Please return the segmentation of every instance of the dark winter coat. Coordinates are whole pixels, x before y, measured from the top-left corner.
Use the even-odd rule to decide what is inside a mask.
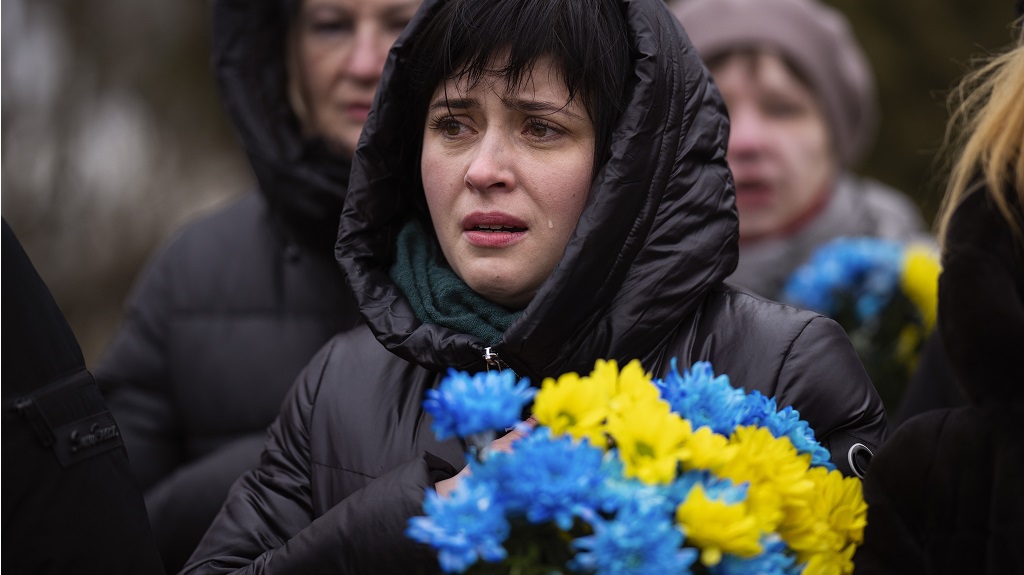
[[[629,104],[612,138],[610,157],[598,172],[583,213],[558,267],[524,311],[491,349],[519,375],[534,382],[569,371],[589,373],[598,358],[639,361],[658,376],[665,374],[674,355],[685,366],[696,360],[709,360],[736,385],[778,397],[782,405],[796,404],[848,474],[847,453],[854,442],[873,449],[884,439],[884,410],[848,339],[836,323],[819,315],[767,301],[721,284],[736,263],[738,225],[731,177],[725,162],[726,112],[694,50],[661,0],[623,0],[634,44],[635,85],[629,91]],[[440,1],[427,2],[393,48],[356,157],[336,252],[369,324],[334,338],[304,370],[273,425],[260,467],[242,477],[184,572],[194,574],[233,573],[413,573],[438,569],[427,551],[402,535],[409,517],[421,514],[424,491],[464,466],[462,447],[456,440],[436,441],[421,405],[425,391],[438,384],[448,366],[475,372],[485,370],[485,343],[472,336],[418,320],[409,302],[387,274],[394,240],[406,210],[423,192],[399,184],[415,166],[401,166],[399,147],[408,136],[407,69],[402,66],[409,45]]]
[[[47,287],[5,219],[2,223],[3,303],[3,486],[3,566],[5,573],[32,574],[101,573],[115,575],[160,575],[164,570],[148,522],[142,495],[134,478],[114,420],[84,360],[79,344]]]
[[[858,574],[994,574],[1022,573],[1019,545],[1024,538],[1024,443],[1019,429],[1024,417],[1024,373],[1019,356],[1024,347],[1024,243],[1018,240],[983,190],[969,195],[955,212],[949,226],[943,254],[943,270],[939,282],[939,324],[949,368],[965,392],[968,406],[928,411],[904,422],[875,458],[863,486],[869,509],[865,540],[855,559]],[[1016,204],[1018,226],[1024,230],[1024,215]]]
[[[256,464],[268,427],[298,372],[331,336],[354,325],[359,315],[332,251],[348,177],[349,161],[331,156],[320,141],[305,142],[287,104],[284,76],[285,3],[217,1],[213,6],[214,66],[224,99],[247,152],[260,186],[233,203],[180,229],[149,261],[136,282],[119,329],[94,372],[119,423],[133,468],[145,492],[150,519],[170,573],[182,567],[224,500],[229,486],[242,472]]]

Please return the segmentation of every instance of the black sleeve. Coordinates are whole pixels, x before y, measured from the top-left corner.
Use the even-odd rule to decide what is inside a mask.
[[[331,349],[329,344],[307,366],[284,402],[280,415],[270,428],[267,443],[259,466],[243,475],[230,491],[228,499],[183,571],[182,575],[301,573],[374,574],[410,574],[435,570],[436,561],[428,550],[404,535],[408,518],[422,514],[422,504],[426,489],[433,486],[433,466],[431,456],[416,457],[376,478],[332,507],[321,516],[314,518],[312,496],[312,469],[309,422]]]
[[[1024,395],[1019,357],[1024,337],[1024,259],[1007,222],[991,203],[986,193],[979,191],[968,196],[951,217],[943,258],[943,270],[939,279],[939,305],[938,322],[944,345],[953,372],[973,400],[978,403],[1020,401]],[[1019,212],[1020,206],[1013,206]]]
[[[157,574],[164,572],[149,526],[140,490],[132,475],[116,424],[86,366],[77,340],[51,294],[4,219],[2,243],[3,289],[3,465],[14,472],[4,474],[3,486],[4,555],[2,568],[11,573],[59,574],[68,573]]]
[[[780,405],[798,405],[801,417],[811,425],[819,442],[830,451],[833,463],[846,475],[862,476],[871,457],[884,442],[887,431],[887,423],[883,405],[852,344],[843,329],[834,321],[822,316],[817,316],[810,321],[791,345],[780,374],[777,395]]]

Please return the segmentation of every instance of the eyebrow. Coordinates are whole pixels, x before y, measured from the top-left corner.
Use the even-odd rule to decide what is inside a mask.
[[[585,120],[582,116],[570,110],[567,105],[555,105],[548,102],[515,98],[501,98],[507,108],[527,113],[537,113],[554,114],[559,112],[576,119]],[[476,98],[446,98],[442,97],[430,105],[430,111],[436,110],[459,109],[477,109],[481,106]]]

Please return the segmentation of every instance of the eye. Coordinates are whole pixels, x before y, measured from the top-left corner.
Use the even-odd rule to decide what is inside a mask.
[[[778,99],[771,99],[762,103],[762,110],[767,116],[780,119],[797,117],[803,115],[805,111],[805,107],[798,103],[790,101]]]
[[[563,132],[550,123],[536,118],[531,118],[528,122],[525,131],[530,137],[541,139],[549,139],[561,134]]]
[[[452,116],[441,116],[430,121],[430,129],[434,130],[447,137],[456,137],[462,134],[465,129],[464,125]]]
[[[352,31],[352,27],[351,22],[339,20],[327,20],[323,21],[318,21],[310,22],[307,29],[313,34],[319,36],[333,35],[343,33],[347,33]]]

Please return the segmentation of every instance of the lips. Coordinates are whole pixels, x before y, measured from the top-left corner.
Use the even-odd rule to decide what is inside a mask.
[[[771,185],[765,179],[745,179],[736,181],[736,191],[737,201],[740,206],[757,207],[767,204],[771,201],[773,193]]]
[[[529,228],[525,222],[508,214],[497,212],[491,212],[485,213],[475,212],[463,219],[463,235],[470,244],[480,247],[504,247],[515,243],[524,237]]]
[[[360,121],[365,121],[369,114],[371,107],[371,103],[352,103],[345,107],[346,114],[350,117]]]
[[[475,212],[467,216],[463,221],[463,229],[466,231],[487,231],[491,232],[510,231],[525,231],[528,227],[523,221],[510,215],[498,212],[482,213]]]

